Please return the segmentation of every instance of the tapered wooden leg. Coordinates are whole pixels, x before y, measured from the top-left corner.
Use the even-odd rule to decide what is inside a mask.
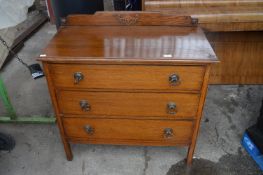
[[[193,143],[189,146],[188,150],[187,157],[186,163],[187,161],[187,165],[191,165],[192,163],[195,146],[195,143]]]
[[[52,83],[52,81],[48,66],[48,64],[47,63],[43,63],[43,67],[46,77],[49,90],[51,99],[52,99],[52,103],[56,114],[57,124],[58,127],[60,132],[61,137],[64,147],[65,152],[66,154],[67,160],[71,161],[73,158],[72,152],[71,149],[69,142],[65,139],[64,129],[63,128],[62,119],[60,119],[64,116],[60,113],[58,106],[56,97],[55,93],[55,89]]]
[[[209,78],[209,74],[211,67],[209,64],[206,69],[206,70],[203,83],[202,90],[200,98],[200,100],[197,115],[197,119],[195,123],[195,124],[191,141],[191,143],[188,149],[187,160],[187,165],[191,165],[192,164],[193,156],[195,148],[198,135],[201,119],[206,96],[208,83]]]
[[[63,125],[62,120],[63,115],[60,113],[59,108],[57,102],[55,89],[52,83],[52,81],[48,66],[48,64],[47,63],[43,63],[43,66],[46,77],[49,90],[52,101],[53,106],[56,114],[57,124],[58,127],[60,132],[61,137],[64,147],[64,148],[66,155],[68,161],[70,161],[74,158],[73,157],[70,145],[68,141],[67,141],[65,137]]]
[[[71,146],[70,146],[69,142],[67,142],[63,137],[62,141],[63,139],[64,148],[66,155],[68,161],[71,161],[73,159],[73,155],[71,150]]]

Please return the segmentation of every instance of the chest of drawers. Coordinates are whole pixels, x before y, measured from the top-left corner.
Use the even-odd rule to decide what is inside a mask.
[[[61,27],[56,35],[50,42],[46,49],[39,59],[43,64],[62,140],[68,160],[72,160],[73,156],[70,147],[70,143],[111,144],[162,146],[188,146],[187,164],[191,164],[198,133],[201,116],[206,94],[210,65],[218,61],[201,29],[196,26],[196,21],[186,16],[177,16],[157,13],[119,12],[101,12],[94,15],[76,15],[68,17],[65,25]]]

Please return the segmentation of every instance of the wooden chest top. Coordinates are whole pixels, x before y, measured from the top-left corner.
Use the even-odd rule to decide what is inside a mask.
[[[185,22],[186,23],[180,21],[178,24],[169,23],[169,20],[173,21],[170,14],[167,20],[165,15],[159,15],[156,18],[156,25],[147,26],[147,23],[142,25],[136,25],[136,23],[140,24],[140,17],[144,22],[147,17],[144,13],[137,16],[127,13],[122,16],[111,16],[111,20],[116,20],[117,25],[99,25],[100,20],[92,25],[83,25],[88,21],[97,19],[92,16],[87,15],[80,17],[80,15],[67,17],[68,24],[60,28],[56,36],[52,39],[44,52],[44,57],[40,58],[41,61],[64,62],[81,61],[79,62],[108,61],[130,62],[145,61],[168,61],[205,62],[216,62],[217,60],[214,52],[201,29],[191,23],[193,21]],[[123,18],[126,19],[126,23],[121,21]],[[94,15],[101,15],[102,14],[98,13]],[[174,16],[174,18],[179,18],[178,16]],[[83,19],[79,21],[76,19]],[[133,22],[135,24],[129,24]],[[157,23],[159,19],[159,24]]]

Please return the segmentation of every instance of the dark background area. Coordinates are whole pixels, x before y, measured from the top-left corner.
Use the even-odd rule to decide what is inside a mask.
[[[55,17],[55,22],[58,28],[61,24],[61,23],[60,19],[65,17],[70,14],[92,14],[96,12],[97,11],[103,11],[104,9],[103,0],[58,0],[52,0],[51,3]]]

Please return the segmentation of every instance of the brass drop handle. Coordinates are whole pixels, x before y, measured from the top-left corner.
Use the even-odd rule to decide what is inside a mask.
[[[173,129],[171,128],[165,128],[163,132],[165,138],[169,138],[173,137],[174,133],[173,134]]]
[[[84,131],[85,130],[87,134],[91,135],[94,134],[95,131],[93,127],[89,125],[85,125],[84,127]]]
[[[75,72],[73,76],[74,76],[74,84],[79,84],[80,81],[84,79],[84,75],[80,72]]]
[[[91,107],[89,103],[87,103],[89,102],[85,100],[81,100],[79,103],[80,106],[83,111],[90,111]]]
[[[177,104],[173,102],[169,102],[167,105],[167,113],[170,114],[176,114],[177,110],[176,105]]]
[[[175,86],[180,84],[180,79],[179,75],[175,74],[173,74],[169,76],[169,81],[172,86]]]

